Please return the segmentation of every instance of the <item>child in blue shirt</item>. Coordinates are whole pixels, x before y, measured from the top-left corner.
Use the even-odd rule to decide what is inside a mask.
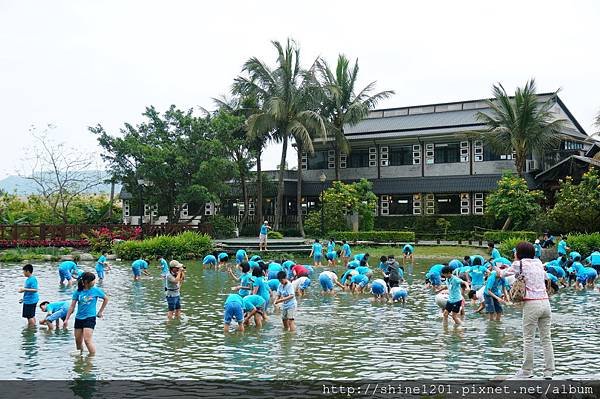
[[[216,270],[217,264],[217,259],[214,255],[208,254],[210,255],[207,255],[203,258],[202,263],[203,266],[211,267],[211,266],[215,268]]]
[[[295,331],[296,327],[295,322],[295,313],[297,305],[294,289],[291,283],[287,278],[287,275],[285,271],[278,272],[278,278],[280,285],[277,291],[277,298],[274,303],[276,305],[283,302],[282,309],[282,319],[284,331]]]
[[[85,272],[78,280],[77,290],[73,292],[72,301],[65,319],[63,323],[68,324],[68,320],[75,310],[77,304],[77,312],[75,318],[75,340],[77,351],[81,354],[83,350],[83,344],[84,342],[90,355],[94,355],[96,351],[93,341],[93,333],[96,323],[96,317],[102,318],[104,310],[108,302],[108,298],[100,288],[94,286],[96,277],[93,273]],[[102,299],[102,304],[98,312],[96,311],[97,299]]]
[[[341,259],[344,266],[345,267],[346,267],[350,259],[351,253],[350,245],[348,244],[346,240],[342,240]]]
[[[316,267],[320,267],[321,265],[321,261],[323,253],[323,248],[321,244],[320,243],[319,239],[315,239],[314,243],[312,244],[312,248],[309,257],[312,257],[314,261],[314,266]]]
[[[327,252],[335,252],[335,248],[336,244],[334,238],[330,238],[327,247]]]
[[[217,255],[218,260],[218,266],[221,267],[226,267],[228,263],[229,257],[227,253],[223,252],[222,252]]]
[[[23,268],[23,274],[26,278],[24,286],[19,288],[18,292],[23,293],[22,304],[23,302],[22,317],[27,319],[28,327],[35,327],[36,320],[35,319],[35,313],[37,304],[39,300],[39,296],[38,291],[39,287],[37,279],[33,274],[33,266],[30,264],[26,264]]]
[[[161,254],[158,257],[159,263],[159,267],[161,270],[161,277],[166,277],[169,273],[169,267],[168,263]]]
[[[110,270],[110,266],[107,262],[107,257],[106,259],[107,252],[103,251],[101,255],[97,260],[95,269],[97,273],[98,279],[98,283],[101,283],[105,276],[105,272],[106,270]]]
[[[542,247],[539,239],[536,239],[533,246],[534,246],[535,253],[534,257],[540,259],[542,254]]]
[[[445,266],[441,271],[441,276],[446,279],[446,287],[442,287],[438,292],[448,289],[448,297],[443,314],[445,324],[448,320],[448,315],[450,315],[457,326],[462,324],[460,317],[461,309],[463,304],[462,287],[466,282],[452,274],[453,269],[449,266]]]
[[[488,249],[490,254],[491,259],[495,259],[501,257],[501,255],[498,249],[495,248],[495,246],[494,242],[489,241],[487,245],[488,245]]]
[[[42,320],[40,320],[40,325],[46,325],[50,331],[53,329],[53,323],[55,322],[57,329],[59,326],[59,320],[62,319],[63,321],[63,328],[66,329],[67,325],[64,321],[66,318],[70,305],[70,301],[65,301],[51,302],[45,301],[39,304],[40,308],[43,312],[47,312],[47,316]]]
[[[228,333],[231,322],[235,317],[239,329],[242,333],[244,330],[243,298],[237,294],[229,294],[224,304],[224,332]]]
[[[63,283],[69,286],[74,281],[73,276],[77,269],[77,264],[73,261],[64,261],[59,264],[58,272],[59,271],[60,284],[62,285]]]
[[[147,272],[148,266],[149,266],[147,261],[141,258],[132,263],[132,270],[134,282],[140,279],[142,273],[147,276],[149,276],[149,273]]]
[[[567,241],[568,237],[566,236],[561,236],[561,240],[559,242],[557,246],[557,250],[558,254],[559,257],[567,254],[570,249],[568,246]]]
[[[402,251],[403,253],[403,265],[405,265],[407,259],[411,259],[410,260],[411,265],[414,261],[414,248],[413,246],[409,244],[405,244]]]

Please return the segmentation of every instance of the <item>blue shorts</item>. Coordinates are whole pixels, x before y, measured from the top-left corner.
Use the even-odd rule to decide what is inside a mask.
[[[319,277],[319,281],[323,291],[329,291],[333,290],[334,285],[332,280],[329,276],[325,275],[322,275]]]
[[[501,305],[497,299],[492,297],[488,295],[484,295],[484,301],[486,313],[490,314],[491,313],[503,313],[503,309],[502,309]]]
[[[59,318],[63,320],[64,321],[66,317],[68,312],[68,308],[63,308],[53,313],[46,318],[47,321],[52,322],[53,322],[59,319]]]
[[[102,269],[96,268],[96,271],[98,279],[104,279],[105,275],[104,269]]]
[[[133,268],[132,266],[132,270],[134,277],[137,277],[141,276],[141,269],[139,268]]]
[[[439,274],[435,274],[435,273],[430,275],[429,280],[430,281],[432,285],[438,286],[441,285],[441,277]]]
[[[373,283],[371,287],[372,291],[373,294],[378,295],[383,295],[385,292],[385,286],[378,282],[374,283]]]
[[[224,324],[229,325],[234,317],[240,325],[243,321],[243,312],[242,305],[238,302],[232,302],[225,305],[224,309]]]
[[[277,279],[277,275],[279,272],[280,271],[272,270],[268,272],[268,280]]]
[[[304,282],[299,288],[302,290],[305,290],[310,286],[311,282],[311,281],[308,277]]]
[[[62,283],[65,280],[70,281],[72,278],[72,274],[67,270],[61,270],[59,269],[60,282]]]
[[[318,254],[314,254],[316,255],[313,255],[313,258],[315,262],[320,262],[322,258],[322,255]]]
[[[173,311],[181,309],[180,296],[167,296],[168,309],[169,311]]]
[[[397,300],[400,299],[405,298],[408,296],[408,292],[406,290],[402,289],[398,291],[394,294],[393,300]]]

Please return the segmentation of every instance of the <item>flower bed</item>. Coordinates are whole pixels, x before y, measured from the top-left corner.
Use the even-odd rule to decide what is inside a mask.
[[[89,246],[89,241],[86,239],[82,239],[78,240],[0,240],[0,249],[17,248],[45,247],[65,247],[80,248]]]

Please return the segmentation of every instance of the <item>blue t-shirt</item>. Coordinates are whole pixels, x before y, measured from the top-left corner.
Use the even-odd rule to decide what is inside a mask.
[[[565,240],[561,240],[558,244],[557,247],[557,251],[559,255],[566,255],[567,242]]]
[[[345,284],[347,280],[348,279],[352,277],[353,275],[357,275],[358,273],[353,269],[349,269],[343,274],[340,280],[342,284]]]
[[[473,269],[469,272],[469,276],[471,280],[471,285],[474,286],[483,286],[485,277],[484,272],[482,271],[478,268],[471,268]]]
[[[36,304],[39,300],[39,295],[38,291],[32,292],[25,291],[23,294],[23,304]],[[24,287],[25,288],[38,290],[39,288],[38,281],[36,277],[32,275],[25,280]]]
[[[446,280],[446,284],[448,288],[448,302],[454,303],[462,300],[463,299],[461,290],[461,286],[462,280],[453,275]]]
[[[534,256],[538,258],[540,258],[542,254],[542,246],[539,244],[534,244],[535,255]]]
[[[268,233],[268,229],[266,224],[263,224],[260,229],[260,234],[266,235]]]
[[[236,253],[236,260],[241,261],[239,262],[244,261],[247,255],[246,251],[242,249],[239,249]]]
[[[218,260],[220,261],[224,261],[227,257],[228,259],[228,254],[223,252],[218,254]]]
[[[148,263],[144,260],[142,259],[138,259],[132,263],[132,268],[136,270],[145,269],[149,268],[148,267]]]
[[[243,299],[240,295],[236,294],[229,294],[224,304],[225,305],[232,303],[236,303],[236,302],[243,306]]]
[[[554,275],[550,273],[547,272],[546,274],[547,278],[548,279],[552,282],[554,283],[558,283],[558,278]]]
[[[580,259],[582,258],[580,253],[576,251],[571,251],[569,254],[569,258],[570,256],[571,260],[574,260],[578,258]]]
[[[480,260],[480,264],[483,265],[486,261],[483,256],[479,255],[472,255],[471,257],[470,255],[471,265],[475,265],[474,264],[475,259],[479,259]]]
[[[77,307],[76,319],[84,319],[92,317],[96,317],[97,313],[96,309],[97,299],[106,297],[104,292],[99,288],[94,286],[88,290],[84,290],[80,291],[77,290],[73,292],[72,299],[77,301],[78,306]]]
[[[364,266],[360,266],[355,269],[358,273],[363,275],[367,274],[372,273],[372,270],[368,267]]]
[[[333,261],[337,259],[337,252],[333,251],[329,251],[326,256],[328,260]]]
[[[248,295],[250,294],[250,290],[254,283],[254,279],[250,273],[245,273],[241,275],[240,280],[240,286],[245,287],[250,287],[250,289],[246,289],[244,288],[239,290],[239,295],[243,297]]]
[[[283,266],[281,264],[274,262],[273,262],[269,264],[267,270],[271,272],[278,272],[283,270]]]
[[[351,254],[352,253],[350,247],[348,243],[342,245],[342,252],[345,257],[349,257]]]
[[[329,241],[327,247],[327,252],[335,252],[335,241]]]
[[[167,261],[163,258],[160,259],[160,264],[162,268],[161,273],[161,275],[165,276],[169,274],[169,266],[167,262]]]
[[[96,270],[104,270],[104,265],[106,261],[106,257],[103,255],[101,255],[98,259],[96,265]]]
[[[319,243],[314,243],[312,244],[313,256],[319,257],[317,256],[322,256],[322,251],[323,249],[321,244]]]
[[[360,262],[356,260],[349,261],[347,267],[353,269],[354,269],[360,266]]]
[[[450,261],[448,265],[454,270],[460,268],[464,266],[463,264],[460,260],[454,259]]]
[[[565,271],[560,265],[556,264],[549,264],[552,262],[550,262],[546,264],[547,271],[555,275],[559,278],[563,278],[567,276]]]
[[[351,277],[351,283],[355,284],[359,284],[364,283],[364,284],[368,283],[369,279],[366,275],[362,274],[358,274]]]
[[[295,265],[295,262],[291,260],[286,260],[282,265],[283,268],[288,270],[293,266]]]
[[[359,262],[363,261],[365,256],[365,254],[363,253],[359,253],[354,256],[354,260],[358,261]]]
[[[271,291],[277,291],[280,285],[280,283],[278,279],[269,279],[267,283],[268,286]]]
[[[597,266],[600,265],[600,252],[596,251],[594,251],[585,260],[593,266]]]
[[[441,275],[441,272],[444,267],[444,265],[442,264],[438,264],[434,265],[429,269],[428,274],[436,274]]]
[[[269,287],[267,283],[264,278],[260,277],[255,277],[255,280],[253,285],[253,289],[257,287],[258,287],[257,293],[255,294],[260,296],[266,301],[268,301],[270,297]]]
[[[204,265],[208,265],[208,264],[212,265],[216,265],[217,264],[217,260],[215,256],[211,255],[208,255],[204,257],[202,263]]]
[[[484,291],[484,295],[489,295],[490,290],[494,294],[499,297],[502,295],[502,291],[503,283],[502,278],[497,277],[497,272],[493,270],[488,277],[485,287]]]
[[[282,309],[285,310],[294,309],[297,305],[294,290],[292,285],[289,281],[286,285],[280,284],[279,289],[278,287],[277,293],[280,298],[287,297],[291,295],[293,297],[283,302]]]
[[[56,312],[59,311],[65,307],[68,309],[70,306],[70,302],[68,301],[56,301],[58,302],[53,302],[46,305],[46,312],[50,313],[51,314]]]
[[[72,261],[65,261],[59,264],[59,270],[66,272],[72,272],[76,271],[77,267],[76,263]]]
[[[497,248],[493,248],[491,252],[491,258],[495,259],[501,257],[501,255],[498,249]]]
[[[264,308],[265,304],[265,299],[259,295],[250,295],[243,298],[243,300],[244,310],[248,312],[258,307],[263,308]]]
[[[413,254],[414,252],[414,247],[412,245],[408,244],[405,244],[403,248],[403,253]]]

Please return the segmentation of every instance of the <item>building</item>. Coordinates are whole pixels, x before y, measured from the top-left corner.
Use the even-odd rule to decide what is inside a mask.
[[[318,206],[320,192],[335,178],[335,166],[339,165],[341,180],[349,182],[365,178],[373,182],[373,191],[379,198],[377,212],[378,216],[407,215],[483,215],[485,196],[497,186],[497,182],[504,171],[515,170],[513,154],[497,154],[469,133],[486,128],[476,117],[478,112],[490,112],[485,99],[372,110],[366,119],[353,126],[346,126],[345,134],[350,144],[351,151],[336,158],[331,141],[314,142],[315,152],[311,157],[304,153],[300,167],[303,177],[303,214]],[[549,176],[555,178],[566,171],[557,166],[569,159],[576,159],[578,163],[592,163],[589,153],[597,147],[558,96],[554,98],[553,111],[557,118],[566,119],[562,142],[555,150],[539,154],[531,154],[526,164],[528,184],[535,189]],[[285,171],[284,219],[293,225],[297,217],[296,197],[297,171]],[[218,207],[207,203],[205,214],[221,213],[236,218],[244,212],[243,203],[238,199],[224,199]],[[272,218],[276,194],[265,193],[263,212],[267,219]],[[553,92],[538,95],[541,102],[553,98]],[[254,215],[255,206],[253,198],[249,207],[250,216]],[[277,172],[268,172],[269,180],[276,180]],[[321,175],[326,175],[325,183],[321,182]]]

